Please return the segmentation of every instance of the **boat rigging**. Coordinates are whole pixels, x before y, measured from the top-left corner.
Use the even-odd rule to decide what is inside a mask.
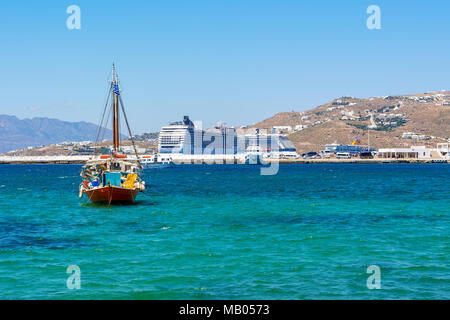
[[[120,90],[118,76],[113,63],[112,72],[112,79],[110,83],[107,99],[102,115],[97,133],[96,142],[99,142],[99,138],[104,136],[110,115],[112,119],[112,147],[108,155],[96,155],[84,165],[80,174],[84,181],[80,184],[79,193],[81,199],[85,194],[91,202],[122,203],[133,202],[138,194],[145,191],[145,181],[141,180],[142,168],[140,160],[126,114]],[[120,154],[120,123],[121,115],[123,116],[135,154],[135,158],[128,158],[127,155]],[[102,124],[106,122],[105,126]]]

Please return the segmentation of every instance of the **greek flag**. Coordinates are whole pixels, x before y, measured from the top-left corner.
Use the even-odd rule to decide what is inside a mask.
[[[120,95],[120,92],[119,87],[116,83],[114,86],[114,92],[116,95]]]

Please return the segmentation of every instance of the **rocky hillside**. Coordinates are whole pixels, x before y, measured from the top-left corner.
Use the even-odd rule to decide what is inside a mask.
[[[97,131],[97,125],[85,122],[70,122],[47,118],[19,119],[14,116],[0,115],[0,154],[19,149],[36,146],[47,145],[68,141],[86,141],[95,139]],[[110,129],[106,131],[105,138],[111,138],[112,134]]]
[[[422,94],[398,96],[376,97],[365,99],[361,99],[353,97],[342,97],[308,111],[298,112],[283,112],[252,126],[262,129],[266,129],[270,132],[274,126],[289,126],[293,129],[286,128],[280,131],[287,134],[300,152],[315,151],[322,150],[326,144],[337,142],[343,144],[350,144],[358,137],[363,145],[367,145],[370,130],[370,145],[377,148],[398,147],[408,147],[412,145],[423,145],[435,147],[437,143],[444,142],[450,137],[450,92],[443,91]]]

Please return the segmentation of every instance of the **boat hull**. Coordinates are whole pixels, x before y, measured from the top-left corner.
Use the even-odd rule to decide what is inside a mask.
[[[146,163],[148,164],[144,164],[143,167],[145,169],[156,169],[173,168],[175,165],[172,163]]]
[[[245,164],[250,165],[264,165],[263,156],[260,154],[248,154],[246,155]]]
[[[84,193],[88,198],[91,202],[96,203],[102,202],[111,203],[130,203],[134,202],[137,195],[138,195],[139,191],[138,189],[130,189],[122,188],[111,186],[99,188],[94,189],[86,190],[85,189]]]

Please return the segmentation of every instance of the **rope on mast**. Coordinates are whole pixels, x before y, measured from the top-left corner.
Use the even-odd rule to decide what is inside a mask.
[[[110,94],[112,86],[110,86],[110,88],[108,92],[105,107],[104,106],[103,110],[100,123],[98,129],[97,128],[97,133],[95,142],[98,142],[98,138],[100,137],[100,134],[102,130],[102,127],[107,108],[109,103],[109,99],[111,95]]]
[[[103,139],[106,129],[105,127],[107,126],[108,120],[104,128],[103,126],[104,118],[106,113],[108,109],[109,100],[111,95],[110,92],[111,94],[112,85],[111,85],[108,91],[105,105],[103,109],[103,110],[100,123],[97,129],[97,135],[96,133],[95,143],[98,143],[99,141],[100,136],[102,133],[102,139]],[[95,151],[94,155],[96,156],[98,153],[98,149],[95,149]]]
[[[139,164],[139,168],[142,169],[142,166],[138,155],[133,137],[127,118],[124,107],[123,102],[121,95],[117,96],[119,97],[120,104],[124,117],[128,131],[132,144],[134,149],[138,164]]]
[[[109,124],[109,120],[111,117],[112,108],[111,107],[107,109],[109,110],[109,111],[106,118],[107,119],[105,125],[103,129],[101,140],[102,141],[104,140],[108,124]]]

